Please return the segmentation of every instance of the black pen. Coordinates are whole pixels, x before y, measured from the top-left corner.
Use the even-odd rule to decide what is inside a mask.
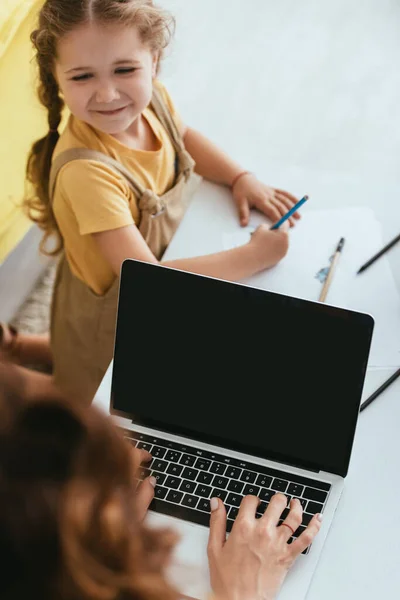
[[[360,411],[361,412],[370,404],[388,387],[400,376],[400,368],[392,374],[376,391],[372,393],[370,397],[361,404]]]
[[[390,249],[398,242],[400,241],[400,235],[399,235],[391,241],[385,246],[376,254],[364,264],[363,264],[357,272],[357,274],[359,274],[366,270],[366,269],[385,253]]]

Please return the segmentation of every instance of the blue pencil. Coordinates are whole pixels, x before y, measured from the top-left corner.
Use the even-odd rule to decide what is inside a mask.
[[[276,230],[302,206],[309,198],[306,194],[302,199],[297,202],[285,215],[270,228],[272,230]]]

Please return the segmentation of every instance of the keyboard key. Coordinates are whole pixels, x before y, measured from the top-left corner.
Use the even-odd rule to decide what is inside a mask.
[[[246,482],[247,483],[254,483],[257,475],[256,473],[250,471],[244,470],[240,478],[241,480]]]
[[[305,510],[307,511],[305,512],[312,514],[321,513],[323,509],[323,505],[319,503],[311,501],[309,501]]]
[[[186,454],[183,454],[180,460],[180,464],[184,465],[185,466],[192,467],[196,460],[196,458],[197,457]]]
[[[187,506],[193,508],[195,508],[199,500],[199,498],[195,496],[187,494],[186,494],[183,499],[182,501],[182,505]]]
[[[221,463],[213,462],[210,469],[210,472],[215,474],[222,475],[223,475],[226,469],[226,465],[225,465]]]
[[[228,516],[228,518],[233,520],[236,519],[237,516],[239,512],[239,508],[235,507],[232,506],[229,511]]]
[[[278,492],[285,492],[288,486],[288,481],[283,480],[281,479],[275,478],[272,484],[271,485],[271,489],[272,489]]]
[[[231,480],[228,485],[228,490],[232,492],[238,493],[238,494],[242,493],[243,487],[244,489],[244,485],[242,482],[238,481]]]
[[[244,489],[243,491],[243,495],[251,495],[258,496],[260,489],[258,486],[247,484]]]
[[[182,472],[184,467],[183,466],[172,463],[168,465],[167,472],[167,473],[178,476],[181,475]]]
[[[215,476],[212,482],[212,484],[213,486],[218,488],[225,489],[227,485],[229,480],[227,478],[218,476]]]
[[[139,449],[143,449],[149,452],[150,452],[151,448],[152,448],[152,444],[148,444],[150,443],[140,441],[139,443],[138,441],[137,448]]]
[[[157,459],[152,462],[152,470],[154,470],[160,472],[164,472],[166,469],[168,465],[168,463],[162,460]]]
[[[164,482],[166,478],[166,474],[164,474],[152,471],[151,475],[155,477],[157,481],[157,485],[163,485]]]
[[[266,487],[268,488],[272,482],[272,477],[265,475],[262,474],[258,475],[256,482],[257,485],[261,487]]]
[[[187,480],[183,480],[181,484],[180,489],[188,494],[192,494],[194,491],[196,487],[196,483],[192,481]]]
[[[154,496],[155,494],[155,497],[160,499],[164,499],[168,492],[168,489],[164,487],[160,486],[156,486]]]
[[[210,501],[205,499],[201,498],[197,506],[197,509],[210,513]]]
[[[239,507],[243,498],[243,496],[236,494],[230,493],[227,498],[226,501],[226,503],[232,506],[234,506]]]
[[[306,487],[303,493],[303,498],[307,498],[307,499],[316,501],[317,502],[324,503],[327,497],[327,492],[322,491],[314,489],[315,488]]]
[[[299,537],[303,532],[306,528],[306,527],[302,525],[300,526],[299,526],[297,530],[294,532],[293,537]]]
[[[288,488],[287,493],[290,494],[294,496],[298,496],[300,497],[302,495],[304,488],[302,485],[294,483],[290,483]]]
[[[200,471],[198,476],[197,477],[196,481],[199,483],[208,484],[206,485],[210,484],[213,478],[213,476],[211,473],[207,472]]]
[[[313,517],[313,514],[303,513],[302,520],[302,525],[303,525],[307,526]]]
[[[225,476],[226,476],[233,479],[239,479],[240,476],[242,471],[241,469],[234,467],[228,466]]]
[[[151,453],[154,458],[158,458],[162,459],[165,455],[166,451],[166,449],[158,446],[153,446],[152,452]]]
[[[212,493],[211,494],[211,498],[216,497],[216,498],[220,498],[224,503],[226,498],[227,497],[228,493],[226,490],[217,489],[213,489]]]
[[[230,533],[233,527],[234,523],[234,521],[230,519],[227,519],[226,524],[226,532],[229,533]]]
[[[265,489],[261,489],[258,495],[260,499],[265,501],[269,502],[275,493],[274,491]]]
[[[305,510],[308,500],[303,498],[298,498],[298,497],[295,499],[299,500],[301,505],[302,505],[303,511]]]
[[[257,514],[263,515],[268,506],[268,503],[264,502],[261,502],[257,508]]]
[[[172,476],[168,476],[165,482],[165,486],[169,488],[178,489],[180,484],[182,480],[180,478]]]
[[[172,462],[177,463],[182,455],[180,452],[172,450],[169,450],[166,455],[165,458],[165,460]]]
[[[289,513],[289,509],[286,508],[281,514],[281,519],[284,520],[286,519]]]
[[[182,499],[184,494],[182,492],[173,490],[170,490],[167,495],[166,500],[179,504]]]
[[[198,458],[195,464],[195,468],[202,469],[200,470],[208,471],[209,468],[211,464],[211,462],[212,461],[201,458]]]
[[[195,494],[197,495],[205,498],[209,498],[212,490],[212,488],[206,485],[200,484],[196,487]]]
[[[194,481],[199,473],[199,471],[195,469],[191,468],[185,468],[182,474],[182,477],[186,479],[192,480]]]

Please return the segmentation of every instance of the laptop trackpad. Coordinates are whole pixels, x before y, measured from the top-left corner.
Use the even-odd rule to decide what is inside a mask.
[[[206,528],[177,519],[150,511],[145,524],[155,528],[170,528],[177,532],[180,538],[174,554],[174,560],[169,570],[169,574],[172,582],[186,597],[203,600],[210,594],[208,562],[207,557],[208,529]]]

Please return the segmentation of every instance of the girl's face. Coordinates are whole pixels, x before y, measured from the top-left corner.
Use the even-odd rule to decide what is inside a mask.
[[[59,40],[57,47],[56,77],[67,105],[73,115],[97,129],[112,135],[126,132],[150,102],[152,95],[152,83],[156,73],[157,57],[141,40],[135,27],[105,26],[90,24],[77,28]]]

